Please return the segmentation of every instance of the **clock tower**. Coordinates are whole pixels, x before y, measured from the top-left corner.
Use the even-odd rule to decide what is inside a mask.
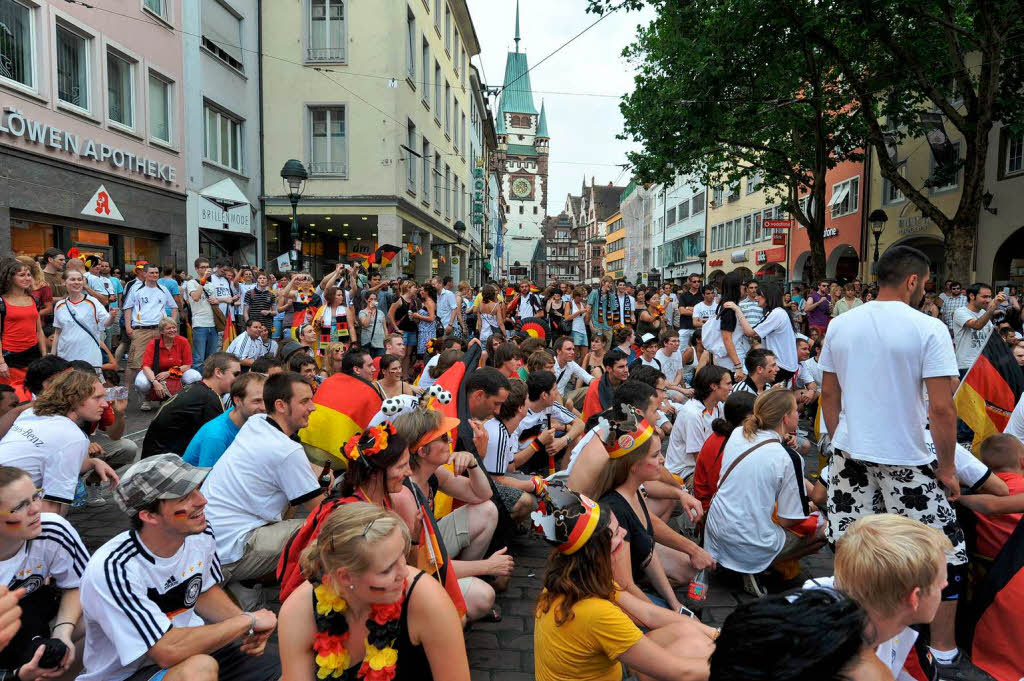
[[[548,196],[548,155],[549,137],[544,102],[538,111],[534,103],[526,54],[520,51],[519,6],[517,1],[515,25],[515,52],[508,52],[504,79],[496,119],[496,128],[499,162],[503,167],[502,191],[508,211],[505,216],[504,252],[501,265],[503,269],[518,261],[520,265],[529,267],[537,242],[542,238],[542,224],[545,218]]]

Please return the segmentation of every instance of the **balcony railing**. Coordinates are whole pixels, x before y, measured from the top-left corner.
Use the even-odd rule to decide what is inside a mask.
[[[341,162],[311,162],[308,167],[310,175],[341,175],[346,173],[346,164]]]
[[[330,48],[307,48],[307,61],[314,62],[336,62],[345,60],[345,47],[332,47]]]

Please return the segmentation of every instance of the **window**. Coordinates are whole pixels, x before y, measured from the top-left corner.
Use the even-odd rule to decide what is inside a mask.
[[[451,138],[450,132],[451,122],[451,100],[452,100],[450,84],[446,80],[445,84],[444,105],[444,131],[447,137]]]
[[[896,185],[886,178],[883,177],[883,199],[886,204],[890,204],[902,202],[905,198]],[[898,172],[901,177],[906,177],[906,163],[898,165]]]
[[[677,208],[677,217],[680,222],[688,218],[690,214],[690,202],[687,200],[679,204]]]
[[[134,64],[127,60],[109,51],[107,57],[108,116],[111,120],[129,128],[134,128]]]
[[[414,156],[416,154],[417,142],[416,126],[411,120],[408,122],[406,150],[407,174],[407,187],[410,192],[415,194],[417,185],[416,180],[416,162]]]
[[[445,48],[449,55],[451,54],[451,39],[452,17],[450,8],[446,4],[445,9],[445,30],[444,34],[445,40]]]
[[[426,38],[424,37],[421,44],[421,72],[423,80],[421,84],[422,92],[422,102],[429,110],[430,106],[430,57],[429,44]],[[416,74],[409,74],[414,78]]]
[[[767,237],[762,228],[762,212],[753,213],[753,241],[757,242]]]
[[[931,188],[932,193],[940,192],[955,189],[959,184],[959,177],[960,173],[959,166],[961,144],[959,141],[953,143],[953,157],[950,162],[956,170],[945,171],[940,179],[939,168],[936,167],[934,155],[929,155],[931,166],[931,175],[930,179],[933,184]],[[944,179],[946,183],[940,184]]]
[[[859,204],[859,178],[855,177],[833,186],[833,191],[832,198],[829,203],[832,218],[835,218],[857,212]]]
[[[743,243],[750,243],[753,238],[753,230],[752,215],[748,215],[743,218]]]
[[[242,168],[241,141],[241,122],[216,108],[206,104],[205,109],[205,142],[204,157],[208,160],[240,172]]]
[[[442,0],[434,0],[434,7],[433,11],[434,15],[434,22],[435,28],[440,35],[441,9],[441,4]]]
[[[465,157],[465,149],[468,145],[467,135],[466,130],[466,117],[465,113],[460,113],[460,122],[459,137],[461,141],[461,146],[463,150],[463,154]]]
[[[422,157],[421,161],[422,167],[422,191],[421,200],[429,205],[430,197],[430,186],[431,164],[432,155],[429,142],[424,138],[422,142]]]
[[[439,212],[441,205],[442,180],[440,168],[441,168],[441,158],[440,153],[435,152],[434,157],[434,166],[433,170],[434,176],[433,180],[434,184],[434,209]]]
[[[723,186],[713,187],[712,194],[712,202],[715,207],[719,207],[723,205],[724,191]]]
[[[740,195],[740,180],[736,180],[736,181],[728,187],[729,193],[727,199],[729,202],[733,202],[739,199]]]
[[[416,27],[415,16],[411,8],[407,8],[407,29],[406,42],[407,62],[406,66],[408,78],[415,83],[416,75],[416,66],[415,62],[416,54],[416,40],[417,34]],[[426,73],[426,65],[428,61],[428,43],[424,40],[422,44],[422,53],[424,69],[424,73]]]
[[[747,195],[752,194],[759,190],[763,182],[763,176],[761,171],[757,171],[748,177],[747,182],[746,193]]]
[[[450,167],[446,165],[445,167],[444,184],[444,212],[445,218],[449,218],[451,207],[451,172]]]
[[[346,57],[346,33],[344,0],[310,0],[310,40],[307,55],[309,61],[344,61]],[[415,65],[410,62],[411,70],[409,75],[414,76]],[[414,19],[410,35],[415,37],[415,24]],[[409,45],[414,46],[414,39],[410,36]],[[410,59],[415,54],[410,51]]]
[[[434,106],[435,120],[439,119],[441,114],[442,106],[441,98],[442,94],[442,82],[440,65],[435,60],[434,73]]]
[[[666,223],[668,225],[673,225],[676,221],[676,207],[667,210]]]
[[[148,79],[149,101],[149,134],[151,138],[169,144],[171,140],[171,84],[151,72]]]
[[[201,45],[231,67],[240,71],[244,70],[242,59],[241,19],[218,0],[208,0],[201,3],[202,37]],[[313,0],[315,8],[316,0]]]
[[[87,110],[89,106],[89,67],[87,39],[59,25],[56,29],[58,93],[59,101]]]
[[[167,0],[144,0],[143,7],[160,17],[166,19],[167,17]]]
[[[34,54],[33,10],[14,0],[0,0],[0,23],[6,30],[0,31],[0,79],[12,81],[31,88],[35,87]]]
[[[347,170],[347,157],[345,121],[345,106],[335,106],[333,107],[310,107],[310,157],[309,170],[312,175],[327,174],[345,174]]]
[[[1014,137],[1007,135],[1005,146],[1006,150],[1005,157],[1006,158],[1004,167],[1006,175],[1014,174],[1024,170],[1024,135]]]

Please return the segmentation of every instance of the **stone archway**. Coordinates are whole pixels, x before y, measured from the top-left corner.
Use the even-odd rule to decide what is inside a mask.
[[[1021,227],[1007,237],[997,250],[993,259],[992,272],[992,284],[1008,282],[1014,282],[1014,285],[1019,286],[1024,282],[1024,227]]]
[[[937,287],[941,288],[941,282],[947,278],[947,272],[945,264],[945,244],[942,237],[930,235],[915,235],[896,241],[886,249],[899,245],[906,245],[920,250],[928,257],[930,262],[931,280],[936,282]]]
[[[840,279],[844,282],[857,277],[859,268],[859,257],[855,248],[848,244],[840,244],[833,249],[828,258],[826,264],[826,277],[830,279]]]
[[[810,272],[811,252],[808,250],[800,254],[796,259],[793,266],[791,277],[794,281],[799,281],[805,284],[810,283]]]

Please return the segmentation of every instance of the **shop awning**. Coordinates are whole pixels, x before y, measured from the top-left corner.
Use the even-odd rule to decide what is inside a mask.
[[[197,223],[198,227],[209,230],[224,230],[252,235],[252,213],[249,199],[230,178],[226,178],[199,191]]]
[[[203,189],[199,192],[201,196],[217,203],[238,204],[249,204],[249,200],[245,195],[230,178],[226,178],[218,182]]]

